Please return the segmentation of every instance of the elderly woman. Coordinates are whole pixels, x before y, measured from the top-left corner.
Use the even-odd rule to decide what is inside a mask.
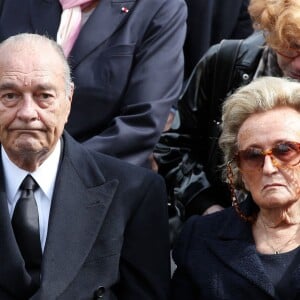
[[[225,206],[230,206],[230,194],[226,186],[222,184],[218,166],[221,160],[217,146],[220,132],[219,127],[221,119],[221,105],[226,97],[239,87],[249,84],[252,80],[262,76],[290,77],[300,81],[300,1],[290,0],[250,0],[249,12],[258,31],[247,39],[240,41],[226,41],[212,47],[199,63],[188,81],[187,86],[179,103],[179,116],[180,122],[169,131],[163,134],[160,141],[155,150],[155,156],[158,162],[160,172],[166,179],[170,196],[184,205],[186,209],[186,216],[194,214],[201,214],[217,210]],[[199,172],[200,169],[204,170],[200,176]],[[209,183],[203,179],[205,175]]]
[[[240,300],[289,299],[300,299],[300,132],[300,83],[273,77],[267,77],[259,79],[240,89],[227,100],[223,108],[223,130],[219,142],[224,154],[228,180],[233,195],[233,207],[205,216],[194,216],[188,220],[174,249],[174,257],[177,267],[172,280],[172,300],[190,300],[199,299],[203,300],[226,299]],[[249,196],[243,201],[239,203],[235,195],[240,189]]]

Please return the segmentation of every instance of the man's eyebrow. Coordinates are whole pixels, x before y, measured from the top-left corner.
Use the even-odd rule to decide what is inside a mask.
[[[54,85],[50,83],[46,83],[44,84],[37,84],[35,87],[36,89],[41,90],[54,90],[56,89]]]
[[[9,82],[5,83],[0,83],[0,90],[11,89],[15,89],[19,86],[18,85],[12,82]]]

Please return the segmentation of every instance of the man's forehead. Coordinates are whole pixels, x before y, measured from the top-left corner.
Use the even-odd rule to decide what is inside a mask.
[[[59,76],[63,77],[63,73],[58,74],[60,73],[56,72],[54,73],[47,71],[39,71],[23,72],[11,71],[5,72],[1,72],[1,67],[0,70],[0,82],[3,83],[19,82],[23,83],[27,83],[43,82],[47,82],[53,78],[53,77],[58,78],[58,75]]]
[[[51,67],[55,66],[55,68],[59,67],[63,68],[63,64],[62,59],[58,53],[53,48],[46,44],[45,45],[40,43],[36,45],[32,44],[26,45],[26,43],[21,47],[16,47],[13,45],[5,45],[0,48],[0,66],[12,68],[14,67],[18,68],[22,68],[35,69],[40,67],[51,69]]]
[[[55,76],[64,75],[64,69],[60,59],[55,60],[53,56],[36,55],[24,53],[24,55],[20,55],[16,57],[12,55],[6,55],[2,57],[0,56],[0,77],[4,78],[2,77],[21,80],[33,78],[37,79],[39,78]]]
[[[64,77],[64,73],[62,69],[59,69],[51,67],[47,68],[48,67],[40,68],[20,68],[16,67],[8,68],[4,66],[2,66],[0,61],[0,80],[22,80],[20,81],[29,80],[42,80],[47,78],[56,77],[60,78],[61,76]]]

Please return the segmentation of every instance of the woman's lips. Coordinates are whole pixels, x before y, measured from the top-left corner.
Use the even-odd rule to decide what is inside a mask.
[[[273,183],[271,184],[267,184],[263,186],[263,190],[271,188],[281,187],[285,185],[278,183]]]

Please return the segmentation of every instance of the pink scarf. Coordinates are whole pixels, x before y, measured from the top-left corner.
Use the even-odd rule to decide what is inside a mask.
[[[59,0],[62,6],[63,10],[59,27],[57,34],[57,43],[61,45],[63,49],[66,56],[66,58],[69,54],[79,34],[81,27],[81,21],[82,15],[81,8],[94,1],[92,0]]]

